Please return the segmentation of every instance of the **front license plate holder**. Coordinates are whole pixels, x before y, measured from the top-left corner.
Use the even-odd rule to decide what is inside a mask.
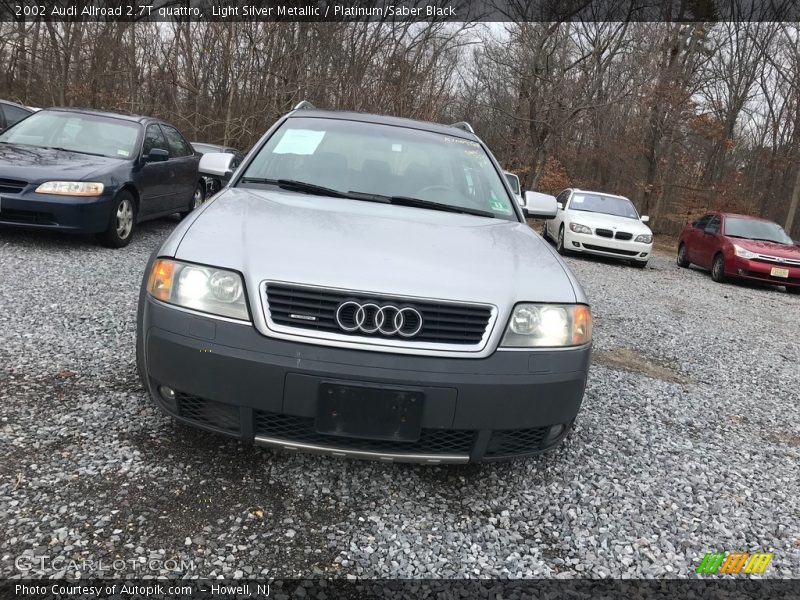
[[[420,438],[423,410],[424,394],[421,390],[373,385],[365,385],[335,382],[321,382],[319,386],[315,427],[317,432],[328,435],[377,440],[406,441],[411,442],[416,441]]]
[[[770,275],[775,277],[788,278],[789,276],[789,269],[785,268],[773,267],[771,270]]]

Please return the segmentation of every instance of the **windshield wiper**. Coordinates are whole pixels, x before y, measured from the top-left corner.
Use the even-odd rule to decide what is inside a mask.
[[[94,156],[105,157],[105,155],[101,154],[84,151],[74,149],[70,149],[61,147],[46,147],[46,148],[55,150],[59,151],[76,153]]]
[[[780,244],[787,245],[785,242],[778,241],[778,240],[763,238],[747,238],[756,241],[763,241]]]
[[[446,204],[412,197],[400,196],[386,196],[378,194],[372,194],[354,191],[349,191],[349,196],[357,199],[384,203],[401,206],[425,208],[447,212],[466,214],[491,218],[495,218],[495,214],[489,211]]]
[[[250,183],[271,184],[276,185],[282,189],[339,198],[350,198],[349,194],[335,189],[295,180],[259,178],[249,177],[242,177],[241,183]]]

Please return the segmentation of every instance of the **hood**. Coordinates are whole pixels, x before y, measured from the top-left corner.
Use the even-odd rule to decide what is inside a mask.
[[[89,155],[73,152],[25,145],[7,144],[0,144],[0,178],[19,179],[34,182],[60,178],[74,180],[79,180],[107,167],[115,166],[125,161],[121,159]]]
[[[646,234],[652,234],[650,228],[639,220],[600,213],[596,213],[585,211],[581,211],[569,210],[567,221],[582,224],[593,228],[603,228],[621,231],[629,232],[635,235]]]
[[[784,258],[788,258],[800,260],[800,247],[793,245],[782,244],[774,242],[729,237],[728,239],[731,243],[742,247],[752,252]]]
[[[524,223],[416,208],[301,194],[296,192],[231,188],[212,199],[186,230],[175,252],[175,258],[236,269],[243,273],[250,292],[266,279],[378,293],[494,304],[505,314],[516,301],[566,302],[585,301],[582,290],[552,249]]]

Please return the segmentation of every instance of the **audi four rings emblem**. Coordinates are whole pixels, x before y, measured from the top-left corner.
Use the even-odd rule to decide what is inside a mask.
[[[423,318],[419,311],[411,307],[399,307],[392,305],[381,305],[371,302],[360,303],[349,299],[338,306],[335,314],[336,322],[341,329],[350,333],[358,331],[365,334],[372,334],[379,333],[387,336],[396,335],[409,338],[418,334],[423,327]]]

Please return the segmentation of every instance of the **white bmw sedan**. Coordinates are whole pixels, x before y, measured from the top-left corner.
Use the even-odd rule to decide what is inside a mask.
[[[621,196],[572,188],[563,191],[557,196],[558,212],[554,219],[545,221],[544,235],[555,242],[558,252],[563,255],[574,253],[587,253],[629,260],[634,267],[645,268],[652,250],[653,235],[649,227],[644,224],[649,221],[649,216],[640,216],[630,200]]]

